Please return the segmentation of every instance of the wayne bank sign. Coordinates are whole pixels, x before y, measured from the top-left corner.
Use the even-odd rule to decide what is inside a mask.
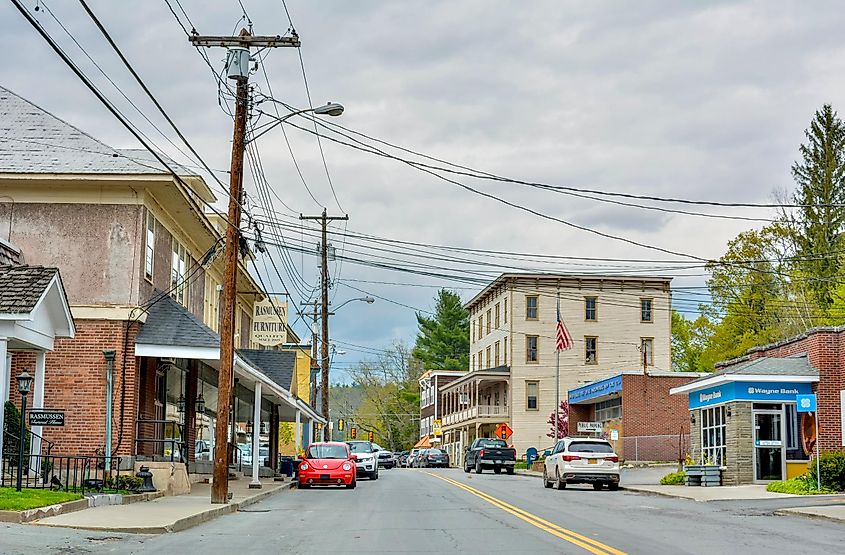
[[[811,383],[804,383],[786,382],[782,383],[770,382],[743,382],[737,381],[706,389],[689,393],[689,405],[691,409],[711,406],[733,401],[751,401],[794,402],[797,394],[808,394],[812,393]]]

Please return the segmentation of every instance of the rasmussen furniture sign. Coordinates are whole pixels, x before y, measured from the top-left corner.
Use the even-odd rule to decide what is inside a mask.
[[[252,341],[264,346],[274,346],[285,343],[287,339],[286,335],[287,321],[287,303],[280,302],[276,299],[269,298],[262,301],[256,302],[254,306],[251,336]]]

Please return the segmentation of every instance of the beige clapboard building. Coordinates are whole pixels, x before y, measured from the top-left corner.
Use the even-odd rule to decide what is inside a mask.
[[[566,400],[569,389],[629,370],[670,371],[671,278],[640,276],[560,275],[507,273],[493,281],[465,305],[470,313],[470,371],[442,389],[444,444],[455,464],[461,464],[463,450],[477,437],[491,437],[499,423],[506,423],[514,430],[510,440],[521,457],[530,446],[541,450],[551,445],[549,418],[554,410],[556,361],[555,340],[558,297],[562,317],[573,339],[572,348],[560,354],[560,400]]]

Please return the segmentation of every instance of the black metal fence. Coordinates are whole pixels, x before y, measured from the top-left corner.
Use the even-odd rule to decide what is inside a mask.
[[[185,426],[178,421],[172,420],[136,419],[135,452],[140,455],[152,457],[161,457],[172,462],[187,462],[188,455],[187,448],[187,437],[185,433]]]

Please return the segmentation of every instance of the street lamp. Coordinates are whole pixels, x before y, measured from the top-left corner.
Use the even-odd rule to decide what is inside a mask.
[[[375,301],[374,297],[367,296],[365,297],[355,298],[349,299],[338,306],[334,309],[334,311],[329,313],[330,315],[334,315],[336,311],[343,307],[345,305],[349,303],[354,301],[358,301],[365,302],[372,305]]]
[[[313,113],[317,115],[326,115],[334,117],[339,116],[343,113],[344,108],[341,104],[330,102],[324,105],[314,108],[305,109],[292,111],[292,112],[283,116],[274,116],[267,114],[268,116],[272,117],[276,120],[263,129],[263,130],[246,141],[246,144],[252,143],[267,132],[294,116],[306,113]],[[279,103],[273,99],[264,99],[268,100]]]
[[[17,377],[18,390],[21,396],[21,414],[19,436],[19,453],[16,486],[16,491],[20,493],[22,486],[22,473],[24,461],[25,435],[26,430],[25,425],[27,396],[31,389],[33,378],[28,372],[24,371]]]

